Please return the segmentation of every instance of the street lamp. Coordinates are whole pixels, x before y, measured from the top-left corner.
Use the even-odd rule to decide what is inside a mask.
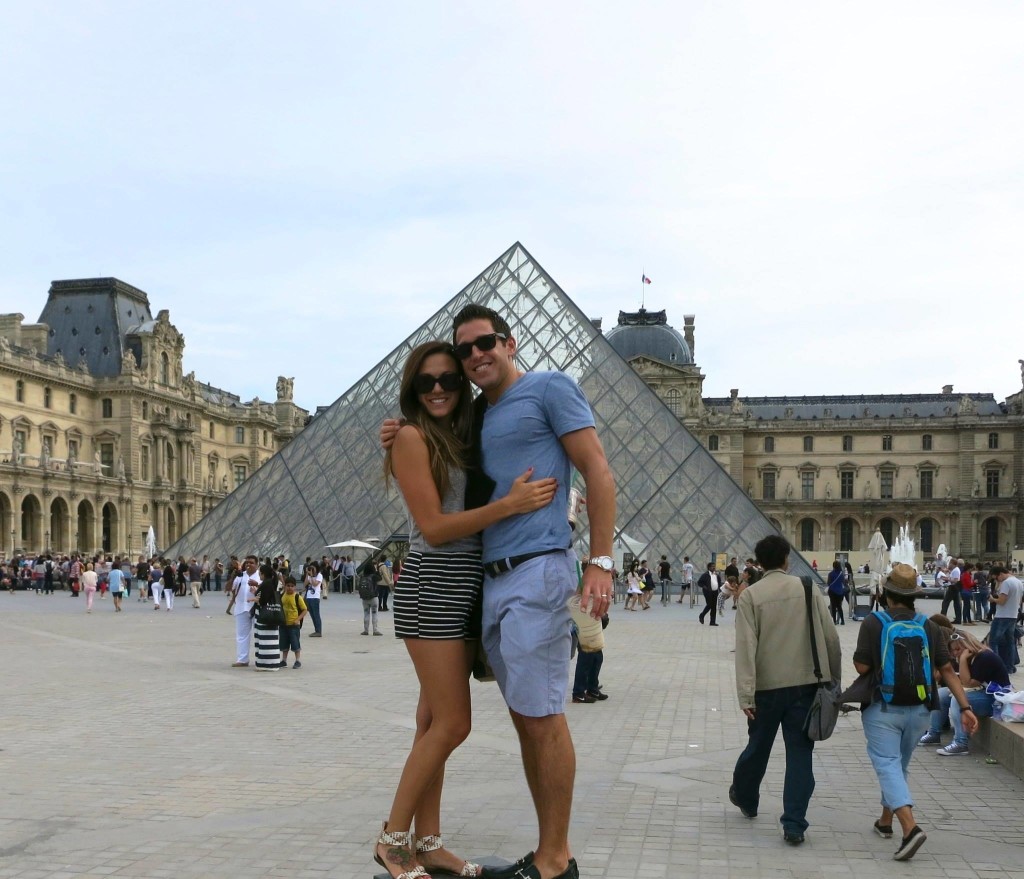
[[[49,554],[50,550],[50,532],[46,530],[44,538],[44,554]]]
[[[15,550],[15,544],[16,530],[12,527],[10,534],[11,536],[11,552],[13,557]]]
[[[74,550],[77,555],[79,552],[79,531],[76,530],[75,535],[75,545]]]

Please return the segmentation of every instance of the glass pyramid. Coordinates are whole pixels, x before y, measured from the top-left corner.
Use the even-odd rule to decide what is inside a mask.
[[[561,370],[575,377],[589,399],[617,487],[616,559],[620,562],[624,551],[652,559],[664,554],[678,563],[688,554],[699,568],[716,551],[747,558],[757,540],[776,530],[746,494],[619,355],[592,323],[520,244],[516,243],[397,347],[166,552],[171,556],[286,555],[295,563],[327,553],[326,545],[349,539],[384,538],[407,530],[407,517],[398,494],[384,491],[378,433],[381,420],[395,415],[402,367],[409,351],[425,340],[451,337],[451,318],[469,301],[487,305],[507,317],[518,343],[518,364],[522,370]],[[796,574],[811,574],[810,566],[794,552],[789,570]],[[578,529],[585,542],[585,514]]]

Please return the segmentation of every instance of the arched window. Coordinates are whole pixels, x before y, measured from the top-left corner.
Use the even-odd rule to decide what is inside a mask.
[[[709,451],[719,451],[719,436],[713,434],[708,437],[708,447]]]
[[[886,542],[887,546],[891,547],[895,536],[898,530],[897,523],[892,518],[884,518],[879,524],[879,529]]]
[[[161,382],[166,385],[170,384],[170,363],[168,355],[165,353],[161,353]]]
[[[924,553],[932,553],[934,550],[934,528],[935,522],[931,519],[922,519],[919,524],[919,533],[918,548]]]
[[[851,519],[847,518],[839,521],[839,551],[848,552],[854,550],[854,542],[855,522]]]
[[[814,448],[814,440],[813,436],[808,435],[803,437],[803,452],[808,453],[813,452]]]
[[[764,443],[763,445],[765,453],[774,453],[775,449],[775,438],[772,436],[766,436],[764,439]]]
[[[990,553],[998,552],[1000,548],[1000,520],[992,516],[984,521],[983,528],[985,552]]]
[[[922,437],[922,451],[932,451],[933,440],[932,435],[928,434],[924,434]]]
[[[815,542],[817,527],[817,523],[812,519],[803,519],[799,525],[800,552],[815,551]]]
[[[665,401],[672,413],[678,417],[682,415],[682,396],[679,390],[675,388],[669,388],[665,396]]]

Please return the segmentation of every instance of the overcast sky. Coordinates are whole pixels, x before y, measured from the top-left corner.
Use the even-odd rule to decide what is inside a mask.
[[[1021,261],[1024,256],[1024,4],[1006,3],[446,2],[31,2],[1,2],[0,310],[38,319],[51,279],[115,276],[142,289],[186,336],[185,371],[246,397],[273,398],[276,375],[294,376],[296,401],[308,408],[330,403],[517,239],[586,313],[613,325],[618,311],[640,306],[642,270],[652,278],[646,302],[681,330],[684,312],[696,314],[696,352],[708,395],[743,395],[938,392],[944,384],[1003,397],[1020,389]],[[267,357],[254,365],[251,345],[263,342]]]

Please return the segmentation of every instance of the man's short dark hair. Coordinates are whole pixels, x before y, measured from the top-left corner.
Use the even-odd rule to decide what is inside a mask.
[[[890,591],[886,591],[885,596],[888,602],[911,610],[915,610],[915,596],[898,594]]]
[[[989,576],[993,578],[1001,574],[1009,574],[1010,572],[1008,568],[1004,566],[1000,565],[993,565],[989,570]]]
[[[453,342],[461,325],[470,321],[479,319],[488,320],[495,332],[504,334],[507,338],[513,336],[510,327],[506,320],[495,311],[485,306],[474,303],[470,303],[458,312],[453,322]]]
[[[791,551],[791,546],[785,538],[779,535],[768,535],[760,540],[755,546],[755,557],[759,565],[766,569],[777,569],[782,568]]]

